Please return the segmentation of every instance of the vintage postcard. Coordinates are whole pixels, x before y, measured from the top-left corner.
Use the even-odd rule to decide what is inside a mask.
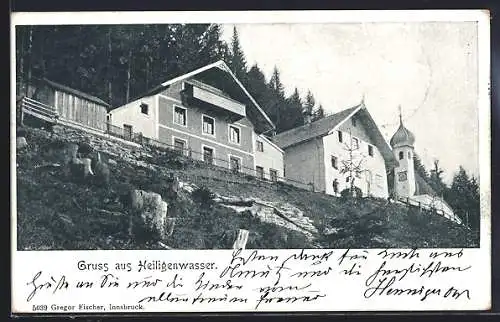
[[[490,310],[491,305],[490,210],[490,14],[483,10],[416,11],[325,11],[13,13],[11,22],[11,76],[12,244],[12,313],[61,314],[166,312],[240,312]]]

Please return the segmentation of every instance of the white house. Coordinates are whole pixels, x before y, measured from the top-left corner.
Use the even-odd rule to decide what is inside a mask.
[[[361,189],[363,195],[384,198],[388,197],[387,171],[397,165],[393,152],[383,137],[363,102],[357,106],[326,117],[315,122],[309,123],[274,136],[273,140],[279,147],[285,151],[285,178],[312,184],[315,191],[320,191],[333,195],[337,195],[343,190],[350,187],[352,179],[355,186]],[[360,171],[342,171],[354,166],[359,166]]]
[[[108,114],[108,122],[122,131],[126,137],[141,133],[144,137],[158,141],[177,150],[181,153],[206,162],[272,180],[278,180],[283,177],[283,151],[263,135],[276,129],[274,124],[222,60],[168,80],[127,104],[112,110]]]

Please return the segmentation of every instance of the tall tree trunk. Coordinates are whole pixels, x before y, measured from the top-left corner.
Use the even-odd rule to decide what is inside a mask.
[[[24,67],[25,59],[24,61],[25,49],[25,32],[26,28],[24,26],[21,26],[17,27],[19,31],[18,35],[19,35],[18,45],[19,45],[17,55],[18,53],[18,58],[16,72],[19,72],[16,76],[16,81],[18,82],[17,86],[18,85],[17,89],[16,96],[20,96],[21,93],[24,93],[25,80]]]
[[[45,33],[42,33],[42,37],[39,38],[41,38],[40,53],[41,67],[41,76],[43,79],[46,75],[46,70],[45,51]],[[48,28],[47,26],[46,28]]]
[[[130,98],[130,90],[131,72],[131,64],[132,54],[132,50],[130,47],[128,55],[128,64],[127,75],[127,79],[126,98],[126,103],[128,103]]]
[[[29,28],[28,47],[28,67],[27,80],[27,84],[29,84],[31,83],[32,71],[32,50],[33,32],[33,28],[31,25]],[[29,86],[26,86],[26,93],[24,94],[28,95],[28,92]]]
[[[150,70],[150,57],[147,56],[146,59],[146,73],[145,86],[146,88],[145,90],[146,92],[149,88],[149,84]]]
[[[108,102],[111,106],[113,105],[112,84],[112,76],[111,72],[112,68],[111,64],[112,62],[112,47],[111,36],[112,28],[113,27],[109,26],[108,33],[108,59],[107,64],[108,92]]]
[[[85,66],[82,58],[83,44],[83,38],[82,40],[81,37],[78,42],[78,54],[80,63],[79,66]],[[81,76],[79,77],[80,81],[79,88],[82,89],[83,89],[83,83],[84,85],[83,77]],[[81,26],[80,25],[78,29],[79,33],[79,38],[83,33],[83,27]]]

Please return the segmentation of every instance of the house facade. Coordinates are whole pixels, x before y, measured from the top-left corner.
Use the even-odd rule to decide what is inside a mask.
[[[101,99],[69,87],[52,81],[47,79],[34,79],[28,84],[27,97],[42,103],[58,114],[60,121],[75,125],[93,129],[93,130],[106,131],[106,118],[109,105]]]
[[[122,128],[128,134],[140,133],[145,137],[158,141],[178,151],[184,155],[216,165],[259,176],[263,172],[263,178],[272,179],[283,176],[283,151],[265,137],[264,133],[272,131],[275,126],[229,69],[224,62],[220,61],[165,82],[153,90],[125,105],[108,112],[108,121],[114,126]]]
[[[396,165],[396,161],[391,150],[365,106],[362,102],[357,106],[326,117],[319,120],[279,134],[272,138],[274,142],[285,151],[285,177],[297,181],[310,183],[314,190],[333,195],[339,195],[341,191],[350,187],[352,183],[362,191],[363,195],[384,198],[388,197],[387,171]]]

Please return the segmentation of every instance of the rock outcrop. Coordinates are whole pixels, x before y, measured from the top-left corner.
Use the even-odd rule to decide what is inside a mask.
[[[136,190],[130,190],[127,195],[125,195],[122,201],[125,207],[129,207],[129,214],[130,218],[129,225],[129,234],[137,236],[144,233],[148,234],[150,232],[157,235],[158,238],[162,240],[168,237],[171,232],[169,230],[167,226],[167,219],[168,205],[162,198],[160,194],[154,192],[150,192],[134,189]],[[146,239],[153,236],[144,236]]]

